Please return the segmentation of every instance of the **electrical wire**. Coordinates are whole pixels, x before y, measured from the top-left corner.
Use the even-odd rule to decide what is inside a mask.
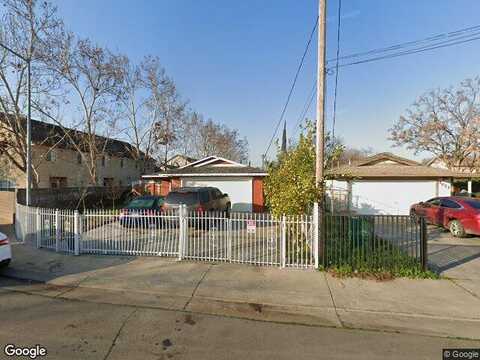
[[[295,125],[292,129],[292,137],[291,135],[290,139],[296,138],[295,137],[300,127],[301,122],[305,119],[305,117],[309,110],[312,104],[316,94],[316,81],[315,81],[309,94],[309,96],[306,101],[302,110]]]
[[[347,55],[340,57],[339,56],[339,60],[344,60],[354,58],[363,57],[368,55],[372,55],[380,53],[398,50],[420,44],[425,43],[429,43],[441,40],[445,40],[445,38],[462,36],[466,32],[475,32],[475,33],[471,35],[476,35],[477,31],[480,31],[480,25],[478,25],[469,27],[449,32],[435,35],[427,37],[422,39],[400,43],[399,44],[391,45],[387,47],[379,48]],[[337,58],[334,58],[327,60],[327,63],[332,62],[336,62]]]
[[[335,131],[336,120],[337,98],[338,82],[339,70],[339,64],[340,46],[341,24],[341,12],[342,0],[338,0],[338,10],[337,33],[337,43],[335,73],[334,97],[333,111],[332,130],[332,141],[335,141]]]
[[[281,115],[275,128],[273,134],[271,138],[264,154],[263,153],[263,158],[266,159],[267,154],[277,134],[279,128],[284,118],[287,109],[297,81],[299,74],[303,66],[304,61],[310,47],[313,37],[318,25],[318,15],[315,22],[315,23],[311,32],[301,59],[294,78],[285,104],[281,113]]]

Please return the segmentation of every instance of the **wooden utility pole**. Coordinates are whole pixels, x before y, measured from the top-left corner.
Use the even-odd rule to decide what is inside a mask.
[[[324,102],[325,94],[325,77],[326,73],[325,68],[326,49],[325,45],[326,37],[326,0],[319,0],[319,9],[318,44],[318,56],[317,79],[317,100],[316,123],[316,180],[317,188],[322,189],[324,174],[324,136],[325,100]],[[320,202],[323,203],[323,198]]]
[[[320,193],[317,216],[318,216],[318,225],[317,238],[318,248],[316,256],[317,260],[315,263],[325,265],[325,235],[323,223],[324,213],[325,208],[324,203],[324,154],[325,146],[324,142],[325,98],[325,81],[326,71],[325,67],[326,57],[326,0],[319,0],[318,35],[318,55],[317,78],[317,90],[316,135],[316,186]]]

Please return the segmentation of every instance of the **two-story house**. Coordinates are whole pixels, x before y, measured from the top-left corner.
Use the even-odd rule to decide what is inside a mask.
[[[148,162],[149,166],[144,170],[143,152],[139,160],[132,145],[123,141],[99,136],[95,136],[96,146],[99,151],[96,160],[96,184],[92,179],[89,162],[91,158],[89,154],[78,151],[83,147],[72,145],[73,140],[79,145],[87,134],[77,130],[63,128],[53,124],[32,120],[31,124],[32,138],[32,162],[34,182],[36,187],[43,188],[77,187],[92,186],[128,186],[153,168],[153,161]],[[0,180],[18,188],[24,188],[26,184],[26,178],[25,173],[14,166],[8,164],[8,159],[0,153],[1,163],[4,168],[8,167],[8,171],[0,172],[4,178]]]

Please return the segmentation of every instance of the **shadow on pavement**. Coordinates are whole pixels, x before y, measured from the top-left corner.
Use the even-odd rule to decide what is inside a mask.
[[[2,224],[0,227],[0,232],[4,233],[11,239],[12,255],[12,261],[8,267],[0,268],[0,276],[43,282],[47,282],[62,277],[66,276],[79,281],[98,270],[105,269],[127,264],[138,258],[134,256],[85,255],[79,256],[69,255],[44,249],[37,250],[34,245],[30,243],[26,243],[16,242],[13,227],[13,225],[8,225]]]
[[[441,273],[469,262],[480,258],[480,246],[451,245],[435,245],[433,246],[429,246],[429,253],[428,258],[431,269],[439,273]]]

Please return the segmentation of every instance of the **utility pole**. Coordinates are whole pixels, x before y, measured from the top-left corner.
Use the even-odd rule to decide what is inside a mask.
[[[31,201],[31,161],[31,59],[19,54],[15,51],[0,42],[0,47],[11,53],[13,55],[24,61],[27,65],[27,110],[26,133],[26,205],[29,206]]]
[[[325,80],[326,72],[325,68],[326,56],[326,0],[319,0],[318,35],[318,55],[317,78],[317,95],[316,128],[316,186],[320,193],[319,204],[319,212],[318,251],[317,255],[323,265],[325,262],[325,238],[323,229],[324,201],[324,152],[325,148],[324,139],[325,101]]]
[[[32,163],[31,141],[31,60],[26,58],[27,64],[27,79],[28,85],[27,105],[28,109],[26,129],[26,143],[27,147],[26,166],[27,167],[26,172],[26,205],[30,207],[31,201],[31,183],[32,175],[31,177],[32,168],[31,161]]]

